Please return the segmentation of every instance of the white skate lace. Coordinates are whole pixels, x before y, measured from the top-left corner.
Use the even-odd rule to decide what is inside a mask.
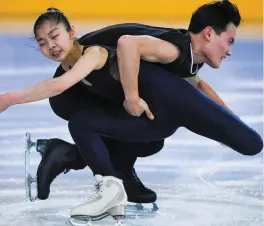
[[[95,190],[94,193],[90,199],[91,200],[93,200],[99,197],[103,191],[102,188],[104,187],[102,185],[104,184],[101,182],[99,183],[94,185]]]

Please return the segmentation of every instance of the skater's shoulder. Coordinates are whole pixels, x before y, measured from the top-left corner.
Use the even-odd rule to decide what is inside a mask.
[[[163,40],[169,42],[175,46],[179,49],[181,54],[180,55],[177,59],[177,61],[182,63],[187,58],[191,55],[191,51],[190,47],[191,43],[191,39],[190,35],[188,31],[184,29],[175,29],[171,28],[171,29],[168,28],[166,32],[164,32],[158,36],[158,38]]]
[[[163,39],[170,42],[179,48],[180,52],[180,54],[175,61],[171,62],[172,63],[162,65],[164,68],[180,76],[185,78],[188,77],[194,77],[204,64],[203,63],[199,64],[194,63],[191,40],[190,36],[188,31],[183,29],[179,29],[174,31],[168,32],[163,35]]]
[[[188,44],[191,43],[191,38],[189,33],[188,30],[181,28],[178,29],[174,28],[165,28],[162,33],[161,33],[158,35],[160,39],[167,39],[167,41],[171,41],[170,42],[179,44],[184,43]]]
[[[105,52],[112,54],[112,53],[116,53],[116,47],[112,47],[107,45],[97,44],[91,44],[89,45],[84,45],[83,48],[82,54],[84,54],[90,52],[91,50],[94,51],[98,51],[102,53],[106,53]]]
[[[83,49],[83,54],[89,54],[89,52],[94,51],[98,52],[100,54],[100,58],[103,63],[103,66],[108,65],[108,63],[114,61],[112,60],[116,60],[117,52],[115,47],[113,47],[106,45],[101,45],[96,44],[92,45],[85,45]]]

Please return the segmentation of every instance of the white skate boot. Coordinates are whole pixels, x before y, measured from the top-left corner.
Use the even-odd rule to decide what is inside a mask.
[[[125,208],[127,204],[127,195],[124,188],[122,180],[112,176],[106,176],[104,177],[100,175],[95,175],[96,185],[95,183],[96,193],[92,197],[92,198],[85,203],[78,206],[73,209],[71,213],[70,223],[73,225],[89,225],[89,221],[95,221],[100,220],[110,215],[116,220],[118,220],[118,224],[120,224],[120,221],[125,218]],[[77,221],[82,222],[82,224],[75,222]]]

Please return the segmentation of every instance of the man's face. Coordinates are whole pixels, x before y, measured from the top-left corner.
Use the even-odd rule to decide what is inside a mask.
[[[220,35],[216,34],[216,32],[212,29],[206,34],[207,36],[207,41],[203,49],[204,54],[207,59],[207,64],[213,68],[219,68],[222,61],[222,60],[228,56],[231,56],[231,46],[234,42],[234,41],[236,34],[236,29],[235,24],[231,23],[229,24],[228,24],[225,31],[220,33]]]

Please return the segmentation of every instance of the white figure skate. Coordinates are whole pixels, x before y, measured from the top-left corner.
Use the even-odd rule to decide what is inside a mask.
[[[95,183],[96,192],[89,201],[74,208],[71,213],[71,217],[69,220],[71,224],[75,226],[78,225],[89,225],[91,221],[95,221],[100,220],[108,216],[112,216],[116,220],[118,225],[122,224],[122,221],[125,217],[125,210],[127,203],[127,195],[124,188],[122,180],[115,177],[109,176],[104,177],[100,175],[95,175],[96,185]],[[77,222],[83,222],[81,223]]]

